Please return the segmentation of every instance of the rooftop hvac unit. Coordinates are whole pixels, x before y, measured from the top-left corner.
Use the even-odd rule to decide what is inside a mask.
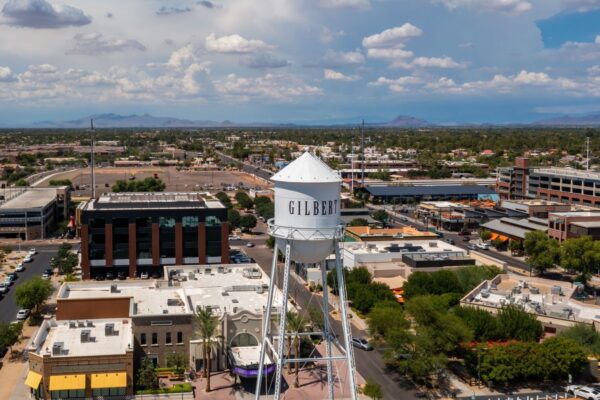
[[[168,310],[167,309],[163,309],[163,313],[162,311],[163,314],[168,314]]]
[[[255,292],[258,294],[263,294],[264,292],[264,290],[262,286],[256,286]]]
[[[118,289],[117,291],[117,284],[111,284],[110,287],[110,292],[113,293],[117,293]]]
[[[86,343],[92,341],[90,340],[91,336],[91,330],[85,329],[81,331],[80,335],[81,343]]]
[[[78,328],[79,327],[83,327],[85,326],[84,321],[77,321]]]
[[[77,326],[76,322],[72,320],[70,320],[69,323],[69,328],[76,328]]]
[[[86,326],[88,327],[92,327],[94,326],[93,321],[89,320],[86,320]]]
[[[530,287],[530,293],[533,294],[538,294],[540,293],[540,289],[536,287]]]
[[[63,342],[55,342],[52,347],[52,354],[55,355],[61,355],[64,344]]]
[[[106,323],[105,326],[105,336],[113,336],[115,333],[115,327],[114,323]]]
[[[561,295],[562,293],[562,288],[560,286],[556,285],[551,288],[551,294],[556,295]]]
[[[222,274],[226,271],[224,271],[224,267],[218,267],[217,270],[218,273]]]

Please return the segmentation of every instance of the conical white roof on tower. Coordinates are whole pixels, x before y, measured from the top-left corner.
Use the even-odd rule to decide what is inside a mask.
[[[273,182],[317,183],[342,182],[341,178],[337,172],[332,169],[318,157],[307,151],[305,153],[270,178]]]

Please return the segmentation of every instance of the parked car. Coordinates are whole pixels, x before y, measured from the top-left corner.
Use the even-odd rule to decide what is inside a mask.
[[[361,349],[366,351],[370,351],[374,349],[373,348],[366,339],[362,338],[354,337],[352,339],[352,344],[353,346]]]
[[[472,233],[471,232],[467,230],[463,230],[458,233],[458,234],[462,236],[468,236]]]
[[[246,247],[251,248],[255,246],[256,245],[252,242],[248,242],[246,245]]]
[[[125,272],[121,271],[117,273],[117,279],[121,280],[125,280],[127,278],[127,274]]]
[[[409,222],[409,219],[407,217],[403,216],[399,217],[399,220],[402,222]]]
[[[236,240],[241,240],[241,237],[237,235],[230,235],[229,238],[229,240],[238,241]]]
[[[35,248],[31,248],[28,253],[28,254],[32,256],[37,254],[37,252]]]
[[[17,314],[16,317],[17,320],[21,321],[27,319],[30,313],[30,310],[28,309],[20,309]]]
[[[7,286],[11,286],[13,283],[14,282],[12,278],[7,276],[4,281],[4,282]]]
[[[478,248],[475,244],[471,244],[471,243],[467,245],[467,248],[470,250],[477,250]]]
[[[24,265],[21,263],[20,263],[16,266],[15,271],[18,272],[23,272],[25,269]]]
[[[477,248],[484,250],[488,250],[489,248],[489,244],[485,243],[477,243]]]
[[[158,272],[153,272],[151,276],[152,276],[153,279],[158,279],[162,278],[162,274]]]
[[[18,276],[16,272],[11,272],[6,275],[11,278],[12,281],[15,281],[18,277]]]
[[[570,385],[566,387],[566,393],[588,400],[600,400],[600,391],[599,389],[587,386]]]
[[[53,273],[52,269],[48,268],[46,269],[45,269],[43,273],[42,278],[46,279],[50,279],[52,277]]]
[[[0,282],[0,293],[4,293],[8,292],[10,286],[3,282]]]
[[[463,242],[469,242],[471,240],[470,236],[463,236],[462,239]]]
[[[33,261],[33,257],[32,256],[28,254],[25,258],[24,257],[23,263],[29,263]]]
[[[140,275],[140,279],[149,279],[149,275],[148,272],[142,272]]]
[[[115,278],[115,274],[112,272],[107,272],[105,276],[106,278],[106,280],[114,280]]]
[[[452,239],[444,239],[444,243],[445,242],[449,244],[454,245],[455,243],[456,242]]]

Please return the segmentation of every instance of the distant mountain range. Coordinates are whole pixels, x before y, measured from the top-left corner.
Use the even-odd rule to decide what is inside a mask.
[[[90,119],[94,119],[94,126],[98,128],[215,128],[238,127],[292,127],[311,126],[336,127],[357,126],[356,122],[349,123],[342,120],[299,123],[263,123],[259,122],[247,123],[238,123],[230,121],[192,120],[169,117],[155,116],[147,114],[139,115],[135,114],[129,115],[120,115],[111,113],[86,116],[77,120],[57,121],[43,121],[34,123],[29,127],[40,128],[55,128],[88,129],[90,125]],[[600,114],[590,114],[592,115],[569,116],[569,115],[540,120],[527,124],[503,124],[498,126],[512,125],[517,126],[549,126],[566,127],[570,126],[577,127],[600,127]],[[412,116],[401,115],[388,122],[366,123],[367,127],[374,127],[421,128],[439,126],[424,119],[417,118]],[[492,126],[495,124],[462,124],[462,126]],[[461,126],[461,124],[455,124],[454,126]]]
[[[585,127],[587,126],[592,127],[596,127],[600,126],[600,114],[592,114],[588,115],[580,115],[576,116],[568,115],[537,121],[532,125],[545,126],[570,126]]]

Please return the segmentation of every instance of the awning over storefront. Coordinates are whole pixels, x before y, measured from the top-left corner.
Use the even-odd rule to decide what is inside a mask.
[[[494,240],[499,239],[504,242],[509,240],[509,238],[505,236],[496,233],[492,233],[491,236],[491,240]]]
[[[115,373],[111,373],[91,374],[91,389],[116,388],[123,388],[127,386],[127,376],[126,372],[119,372]]]
[[[27,376],[25,381],[25,385],[33,389],[37,389],[38,388],[42,378],[42,375],[34,371],[30,370]]]
[[[64,390],[81,390],[86,388],[86,378],[85,374],[79,374],[77,375],[54,375],[50,377],[49,391]]]

